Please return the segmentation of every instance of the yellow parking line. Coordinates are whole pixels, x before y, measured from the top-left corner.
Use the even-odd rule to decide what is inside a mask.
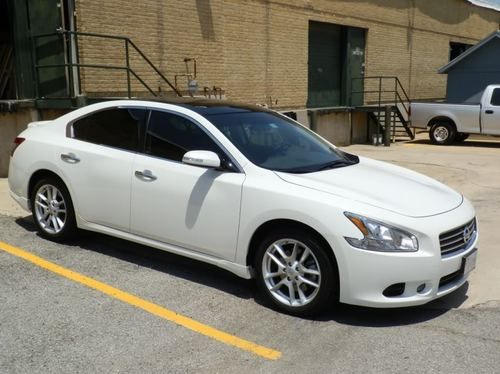
[[[103,293],[111,297],[141,309],[159,317],[184,327],[193,331],[224,343],[252,353],[267,359],[275,360],[281,357],[281,352],[273,349],[262,346],[238,337],[204,324],[155,304],[91,278],[58,265],[21,249],[0,241],[0,249],[13,255],[23,259],[49,271]]]

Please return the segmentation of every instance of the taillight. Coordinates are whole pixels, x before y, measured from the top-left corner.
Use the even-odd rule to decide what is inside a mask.
[[[11,151],[11,155],[12,157],[14,153],[18,146],[25,141],[25,138],[20,137],[16,137],[13,143],[13,146]]]

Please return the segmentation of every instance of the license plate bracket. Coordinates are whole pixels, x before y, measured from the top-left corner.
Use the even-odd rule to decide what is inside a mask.
[[[476,265],[477,258],[477,254],[478,252],[476,247],[474,250],[466,255],[462,258],[462,264],[463,274],[466,275],[468,274],[475,269]]]

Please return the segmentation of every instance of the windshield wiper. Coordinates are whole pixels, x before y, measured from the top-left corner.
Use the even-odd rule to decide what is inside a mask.
[[[331,162],[321,165],[317,168],[316,167],[316,171],[322,171],[324,170],[337,168],[356,164],[358,162],[347,160],[336,160]]]

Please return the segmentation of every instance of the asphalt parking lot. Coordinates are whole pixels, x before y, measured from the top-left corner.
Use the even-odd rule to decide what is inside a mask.
[[[500,373],[500,253],[498,247],[500,240],[500,141],[486,138],[448,147],[432,146],[423,138],[414,142],[394,145],[389,148],[358,145],[344,148],[349,152],[395,163],[429,175],[464,193],[476,206],[480,230],[479,254],[477,268],[466,285],[453,294],[422,307],[386,310],[341,306],[313,319],[301,319],[277,313],[260,304],[252,281],[242,280],[222,270],[150,248],[94,233],[82,233],[77,241],[62,246],[42,239],[35,233],[32,219],[5,198],[6,180],[0,181],[0,305],[0,372],[11,373],[37,372],[145,372],[180,373],[189,372],[230,373],[238,371],[276,373],[288,372],[465,373]],[[23,250],[17,254],[4,250],[10,246]]]

